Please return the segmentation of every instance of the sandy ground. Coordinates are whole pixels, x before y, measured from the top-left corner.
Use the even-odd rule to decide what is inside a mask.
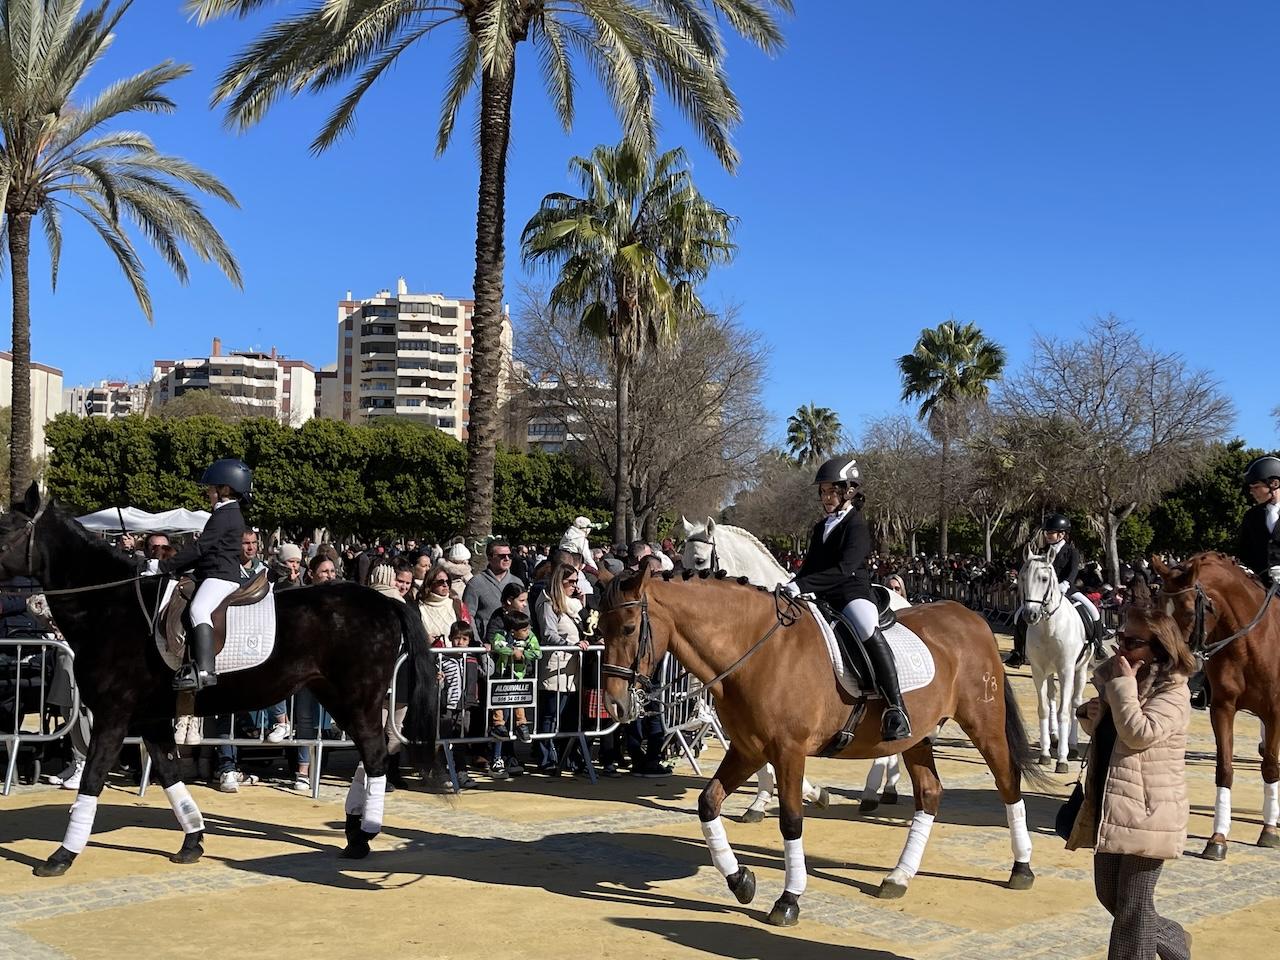
[[[1058,791],[1027,795],[1038,880],[1030,892],[1004,889],[1011,858],[1002,806],[976,753],[952,726],[937,749],[946,794],[921,871],[904,900],[882,902],[873,896],[881,878],[897,861],[912,809],[905,780],[903,802],[862,816],[857,805],[866,763],[811,760],[808,776],[832,787],[833,805],[809,812],[804,835],[811,873],[799,927],[778,931],[762,921],[783,883],[776,815],[755,826],[728,822],[729,839],[760,880],[756,902],[742,908],[710,866],[695,815],[701,781],[684,762],[668,780],[554,780],[532,775],[507,783],[489,783],[453,801],[403,790],[388,798],[385,831],[367,861],[339,862],[342,779],[352,760],[336,756],[320,802],[267,783],[227,796],[200,784],[192,790],[211,827],[203,862],[186,868],[167,862],[181,837],[159,788],[141,799],[120,781],[105,791],[92,843],[65,878],[40,881],[30,869],[53,850],[64,833],[69,794],[47,787],[21,787],[0,802],[0,960],[92,960],[121,957],[291,956],[317,960],[404,956],[427,958],[699,957],[762,958],[1084,958],[1104,956],[1109,920],[1093,899],[1089,854],[1068,854],[1050,829],[1053,816],[1074,775],[1058,777]],[[1256,848],[1261,799],[1253,720],[1239,727],[1234,840],[1227,863],[1211,864],[1189,855],[1167,867],[1158,892],[1162,909],[1193,930],[1197,958],[1273,956],[1280,929],[1280,853]],[[1193,803],[1188,854],[1198,853],[1210,828],[1213,796],[1212,740],[1205,714],[1195,714],[1189,770]],[[1036,730],[1029,674],[1019,670],[1013,677],[1030,731]],[[738,815],[750,799],[745,789],[726,803],[726,815]],[[709,774],[720,752],[710,745],[700,761]]]

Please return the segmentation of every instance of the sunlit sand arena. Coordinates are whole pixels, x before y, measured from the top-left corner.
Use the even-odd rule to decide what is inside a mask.
[[[810,759],[807,776],[831,789],[831,807],[806,810],[805,835],[810,874],[800,926],[782,932],[762,922],[784,881],[775,807],[763,824],[726,823],[734,850],[759,878],[755,903],[740,907],[709,862],[698,824],[695,799],[704,782],[682,760],[667,780],[526,777],[487,785],[453,800],[401,790],[387,799],[385,828],[369,858],[356,864],[339,861],[341,804],[354,755],[336,752],[318,802],[263,782],[230,796],[202,787],[192,789],[209,825],[205,858],[193,867],[170,864],[178,833],[163,792],[153,786],[144,799],[118,779],[105,792],[92,841],[73,871],[55,880],[30,875],[64,834],[69,794],[49,787],[20,787],[0,805],[0,957],[30,960],[117,958],[143,952],[150,957],[205,958],[213,948],[258,956],[281,949],[321,960],[347,960],[355,948],[368,955],[460,958],[598,956],[603,957],[858,958],[1094,958],[1104,956],[1109,919],[1094,898],[1089,854],[1065,852],[1051,822],[1076,773],[1061,777],[1057,793],[1027,792],[1037,882],[1031,891],[1007,891],[1008,835],[1000,802],[977,752],[949,725],[936,749],[946,793],[923,864],[904,900],[878,901],[874,892],[899,855],[912,809],[905,777],[899,804],[859,813],[865,763]],[[1280,856],[1254,846],[1260,826],[1261,787],[1251,721],[1238,725],[1233,843],[1223,864],[1197,858],[1213,823],[1213,740],[1206,713],[1193,715],[1188,761],[1192,808],[1186,857],[1168,865],[1156,896],[1162,912],[1191,929],[1199,958],[1263,957],[1273,952],[1280,906]],[[1024,719],[1035,717],[1029,673],[1012,674]],[[745,787],[725,803],[726,820],[746,808],[752,793]],[[713,740],[699,760],[708,775],[722,752]]]

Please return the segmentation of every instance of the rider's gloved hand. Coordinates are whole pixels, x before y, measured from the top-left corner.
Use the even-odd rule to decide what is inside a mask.
[[[1065,595],[1069,595],[1072,591],[1071,590],[1071,585],[1066,582],[1067,581],[1063,581],[1059,584],[1061,592]]]
[[[151,559],[147,561],[145,571],[146,574],[160,574],[159,565],[160,561],[157,559]]]
[[[796,581],[792,580],[780,585],[781,592],[788,596],[793,597],[799,596],[801,591]]]
[[[1276,566],[1269,567],[1268,573],[1270,580],[1274,583],[1280,584],[1280,565]]]

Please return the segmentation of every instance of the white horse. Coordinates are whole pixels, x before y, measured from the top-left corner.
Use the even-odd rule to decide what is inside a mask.
[[[734,577],[746,577],[751,583],[772,588],[791,579],[791,575],[773,556],[761,541],[744,528],[717,523],[710,516],[703,525],[690,524],[682,515],[680,529],[684,542],[681,562],[686,570],[715,572],[721,570]],[[864,787],[860,810],[867,812],[874,810],[880,802],[897,803],[896,787],[900,773],[897,755],[875,759]],[[760,822],[775,791],[775,777],[771,766],[767,765],[757,773],[757,794],[741,817],[742,822]],[[830,801],[826,787],[816,788],[805,778],[803,786],[805,800],[825,809]],[[896,610],[910,605],[906,599],[890,591],[890,605]],[[884,794],[879,793],[882,781],[886,782]]]
[[[1086,644],[1084,625],[1077,611],[1061,590],[1052,563],[1046,556],[1028,552],[1018,577],[1018,588],[1027,628],[1027,654],[1037,695],[1038,714],[1040,723],[1040,755],[1037,762],[1045,766],[1050,760],[1054,707],[1051,697],[1051,681],[1056,677],[1059,686],[1057,709],[1057,774],[1067,773],[1069,754],[1078,747],[1078,725],[1075,713],[1084,698],[1084,688],[1088,678],[1090,658],[1084,655]]]

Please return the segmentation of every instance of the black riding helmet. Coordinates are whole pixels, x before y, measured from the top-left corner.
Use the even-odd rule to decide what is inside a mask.
[[[1047,532],[1061,532],[1066,533],[1071,531],[1071,523],[1068,517],[1064,515],[1055,513],[1047,516],[1042,523],[1042,529]]]
[[[1280,480],[1280,459],[1272,456],[1263,456],[1252,461],[1247,468],[1244,480],[1246,486],[1255,483],[1262,483],[1266,484],[1273,479]]]
[[[846,484],[855,488],[861,486],[861,477],[856,458],[849,456],[830,458],[820,466],[812,485],[819,485],[824,483],[841,484]]]
[[[200,480],[201,486],[227,486],[241,498],[249,498],[252,488],[252,470],[239,459],[220,459],[211,464],[203,473]]]

